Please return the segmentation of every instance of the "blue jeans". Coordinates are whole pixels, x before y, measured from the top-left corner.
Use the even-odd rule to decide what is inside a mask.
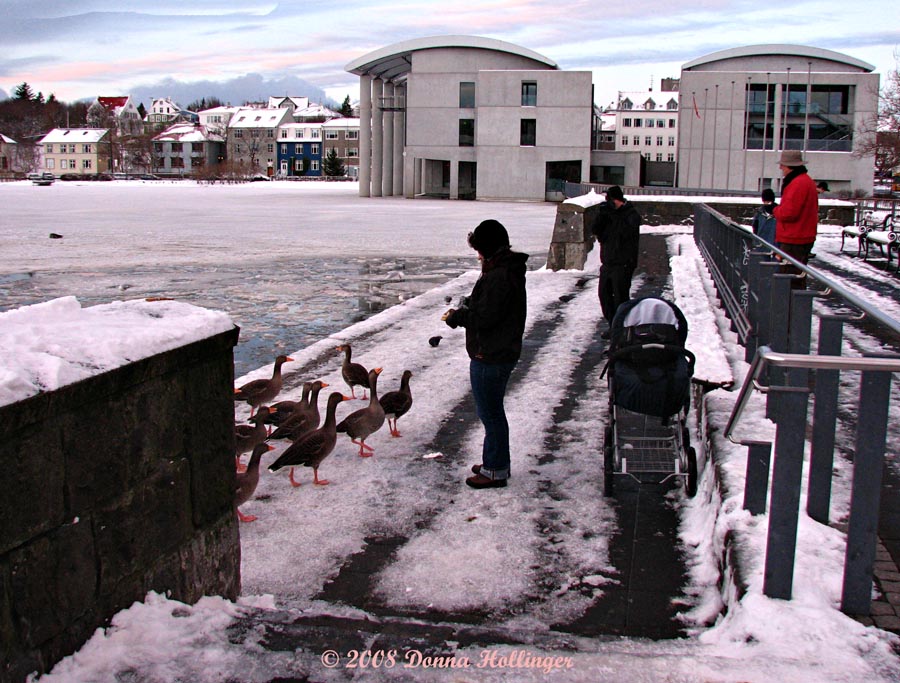
[[[483,448],[481,474],[492,479],[505,479],[510,476],[509,427],[503,404],[507,383],[516,363],[489,364],[472,358],[470,362],[470,378],[477,414],[485,429]]]

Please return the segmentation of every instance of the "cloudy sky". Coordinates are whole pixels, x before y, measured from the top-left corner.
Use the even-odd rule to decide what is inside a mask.
[[[784,0],[778,4],[751,0],[636,0],[625,3],[602,3],[595,0],[569,0],[564,3],[541,0],[461,0],[448,4],[442,0],[344,0],[338,3],[287,0],[0,0],[0,97],[24,81],[46,95],[53,92],[62,101],[126,93],[171,79],[182,82],[221,81],[256,74],[273,81],[291,75],[319,87],[337,102],[358,96],[358,80],[343,69],[347,63],[373,50],[410,38],[464,33],[503,40],[537,51],[567,70],[590,70],[594,73],[595,101],[602,106],[614,100],[618,91],[645,90],[667,76],[678,77],[682,63],[714,51],[742,45],[770,43],[804,44],[839,51],[870,63],[883,75],[897,67],[900,31],[894,0],[867,0],[849,5],[839,0]]]

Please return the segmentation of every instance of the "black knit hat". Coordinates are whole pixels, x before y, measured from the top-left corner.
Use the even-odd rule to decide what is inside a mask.
[[[606,192],[606,197],[607,201],[617,200],[625,202],[625,200],[623,192],[620,186],[615,185],[608,188]]]
[[[770,188],[763,189],[761,194],[761,198],[763,202],[774,202],[776,198],[774,191]]]
[[[504,226],[499,222],[493,219],[489,219],[484,221],[477,226],[473,232],[469,233],[468,240],[469,245],[484,257],[489,258],[493,256],[498,252],[510,246],[508,234]]]

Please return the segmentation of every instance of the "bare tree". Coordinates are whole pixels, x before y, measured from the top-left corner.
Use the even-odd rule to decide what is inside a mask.
[[[887,75],[887,81],[879,94],[878,112],[861,128],[860,143],[854,153],[858,156],[873,156],[875,160],[875,172],[880,177],[888,177],[900,164],[900,74],[897,67]],[[900,61],[900,57],[895,52],[895,60]]]

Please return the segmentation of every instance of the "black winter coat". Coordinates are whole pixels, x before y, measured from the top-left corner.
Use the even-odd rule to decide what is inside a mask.
[[[600,256],[601,264],[606,266],[625,265],[636,267],[638,261],[640,228],[642,218],[630,201],[626,201],[621,207],[615,209],[610,203],[597,217],[592,227],[592,231],[600,244]]]
[[[516,252],[506,249],[483,263],[482,272],[474,287],[466,305],[457,309],[447,318],[446,323],[453,328],[460,326],[466,328],[466,347],[469,357],[488,363],[517,362],[521,354],[527,307],[525,280],[527,254]]]

